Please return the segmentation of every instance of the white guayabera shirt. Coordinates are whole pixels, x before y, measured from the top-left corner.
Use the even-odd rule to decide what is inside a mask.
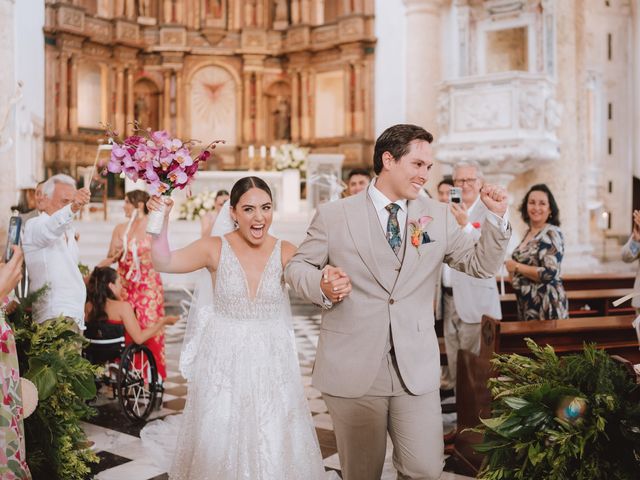
[[[29,292],[35,292],[45,285],[50,286],[47,292],[33,307],[33,318],[38,324],[61,315],[73,318],[81,330],[84,330],[84,307],[86,299],[86,287],[78,267],[79,259],[79,250],[71,224],[75,216],[71,209],[71,205],[67,205],[50,216],[44,212],[26,222],[22,241],[25,260],[30,280]]]

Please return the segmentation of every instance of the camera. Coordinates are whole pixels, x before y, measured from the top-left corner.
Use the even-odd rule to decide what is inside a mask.
[[[19,245],[20,241],[20,237],[22,221],[22,218],[18,216],[11,216],[9,223],[7,244],[5,250],[4,259],[5,263],[9,261],[13,254],[13,245]]]
[[[452,187],[449,192],[449,201],[452,203],[456,203],[460,204],[462,200],[462,189],[458,187]]]

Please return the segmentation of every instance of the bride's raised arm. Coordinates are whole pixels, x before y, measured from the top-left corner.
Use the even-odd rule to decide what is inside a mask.
[[[217,261],[214,257],[215,252],[219,252],[220,248],[215,244],[221,240],[216,237],[202,238],[193,242],[185,247],[174,251],[170,250],[168,239],[168,225],[169,213],[174,203],[172,199],[153,196],[147,203],[149,210],[161,210],[163,199],[165,204],[164,221],[161,233],[156,236],[152,235],[151,248],[151,256],[154,267],[157,271],[169,273],[188,273],[205,267],[211,270],[215,270],[217,266]]]

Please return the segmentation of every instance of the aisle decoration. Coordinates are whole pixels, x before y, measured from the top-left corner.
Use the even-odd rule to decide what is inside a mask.
[[[79,347],[87,341],[75,331],[73,321],[59,318],[39,324],[32,321],[31,308],[34,301],[46,292],[44,288],[22,299],[16,310],[8,317],[15,334],[21,375],[31,381],[37,389],[38,403],[34,413],[24,420],[26,442],[27,462],[34,480],[82,480],[88,477],[90,470],[89,464],[98,462],[99,458],[89,447],[89,442],[79,422],[95,415],[95,410],[85,403],[96,396],[95,377],[101,370],[82,357]]]
[[[204,214],[215,210],[215,204],[216,192],[204,191],[188,198],[180,205],[180,219],[187,220],[196,220],[203,216]]]
[[[150,195],[170,196],[174,190],[187,188],[192,181],[202,162],[207,160],[218,143],[225,143],[221,140],[216,140],[207,145],[198,155],[194,156],[192,150],[199,143],[193,139],[185,142],[179,139],[171,137],[167,131],[154,131],[142,127],[136,120],[133,125],[134,134],[123,140],[109,125],[105,126],[106,135],[113,144],[110,160],[107,167],[108,172],[121,174],[133,181],[143,180],[147,185],[147,190]],[[159,234],[161,230],[165,212],[156,210],[149,214],[147,232],[153,234]]]
[[[476,446],[476,451],[487,454],[478,478],[484,480],[538,479],[555,480],[637,480],[640,469],[640,388],[623,367],[594,345],[586,345],[581,353],[558,357],[551,346],[542,347],[527,338],[527,344],[533,355],[532,359],[514,354],[497,356],[491,361],[499,376],[488,381],[493,400],[492,418],[482,419],[482,425],[472,430],[484,434],[483,443]]]
[[[297,169],[303,172],[306,170],[306,160],[309,152],[309,148],[301,147],[296,144],[282,144],[277,147],[273,155],[273,165],[275,170],[279,171],[291,169]]]

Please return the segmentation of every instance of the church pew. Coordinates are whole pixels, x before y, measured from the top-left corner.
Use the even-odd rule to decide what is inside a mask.
[[[632,288],[635,280],[635,272],[630,272],[590,273],[568,274],[562,275],[563,284],[566,291],[579,290],[611,289],[626,288]],[[513,293],[513,289],[509,280],[508,276],[504,276],[505,293]],[[500,277],[496,277],[497,283],[500,292]]]
[[[578,317],[608,316],[617,315],[626,315],[634,313],[634,309],[627,305],[616,307],[612,306],[613,301],[631,292],[633,288],[610,288],[606,289],[578,290],[570,290],[566,291],[567,296],[569,303],[569,318]],[[517,310],[516,295],[513,293],[500,296],[503,321],[517,320]]]
[[[490,361],[494,353],[517,353],[525,356],[530,353],[525,344],[525,338],[531,338],[539,344],[552,346],[559,355],[581,352],[584,342],[594,342],[611,354],[618,356],[628,364],[640,364],[640,351],[636,333],[631,324],[634,316],[629,316],[612,316],[592,317],[551,321],[501,322],[487,316],[483,316],[481,335],[481,347],[479,355],[461,350],[458,356],[456,405],[458,426],[458,432],[477,426],[481,417],[485,418],[490,416],[491,396],[486,384],[492,374]],[[482,456],[473,451],[473,446],[482,440],[481,435],[469,431],[456,435],[454,444],[447,448],[467,469],[469,474],[475,474],[482,463]]]

